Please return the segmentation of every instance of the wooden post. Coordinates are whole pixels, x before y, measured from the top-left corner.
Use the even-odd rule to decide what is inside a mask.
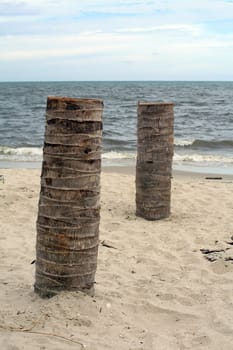
[[[50,96],[47,100],[46,124],[41,181],[41,188],[38,212],[37,227],[36,260],[36,277],[34,289],[41,297],[50,297],[63,290],[76,291],[82,291],[93,294],[99,241],[100,202],[101,141],[102,137],[102,118],[103,104],[102,100],[92,99],[82,99]]]
[[[168,217],[170,213],[171,183],[173,148],[173,128],[174,116],[172,103],[150,103],[138,102],[138,122],[137,133],[138,139],[137,154],[136,177],[136,215],[149,220],[155,220]]]

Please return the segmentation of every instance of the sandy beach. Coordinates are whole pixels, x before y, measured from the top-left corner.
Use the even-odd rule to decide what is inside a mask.
[[[35,265],[30,263],[35,259],[35,246],[37,209],[40,186],[40,169],[1,169],[0,173],[4,178],[0,179],[0,315],[0,348],[4,350],[63,350],[70,349],[105,350],[183,350],[190,349],[231,350],[233,346],[233,295],[232,291],[233,279],[233,176],[223,176],[219,179],[206,179],[207,175],[174,173],[172,181],[172,214],[168,219],[152,222],[135,216],[135,182],[133,169],[105,168],[102,175],[100,241],[95,290],[95,298],[79,293],[62,293],[50,299],[41,299],[33,290]]]

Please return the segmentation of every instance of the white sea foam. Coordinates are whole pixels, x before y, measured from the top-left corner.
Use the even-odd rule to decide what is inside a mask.
[[[179,162],[206,163],[220,163],[233,164],[233,157],[228,157],[219,155],[203,154],[193,153],[195,154],[181,154],[175,153],[174,156],[173,161],[179,163]],[[105,159],[113,160],[128,159],[136,159],[136,152],[121,152],[109,151],[111,152],[103,153],[102,158]]]
[[[175,153],[173,158],[174,162],[179,163],[183,162],[198,163],[210,163],[233,164],[233,157],[225,157],[220,155],[216,155],[204,154],[206,155],[200,154],[185,154],[183,155]]]
[[[107,159],[111,160],[118,159],[135,159],[136,157],[136,153],[134,152],[121,152],[111,151],[102,154],[102,159]]]
[[[186,146],[190,146],[194,143],[195,139],[179,139],[175,138],[174,143],[175,146],[185,147]]]
[[[3,160],[22,161],[41,161],[42,157],[42,148],[36,147],[23,147],[15,148],[3,146],[0,146],[0,159]]]
[[[224,164],[230,166],[233,164],[233,157],[216,154],[205,154],[195,153],[185,154],[175,153],[173,159],[173,164],[186,164],[190,163],[194,164],[197,163],[205,165],[212,164]],[[5,160],[14,161],[21,161],[23,162],[28,161],[37,162],[42,160],[42,156],[43,152],[41,147],[21,147],[17,148],[2,146],[0,146],[0,160],[7,161]],[[128,162],[133,164],[136,158],[136,152],[124,152],[110,151],[102,153],[102,158],[104,162],[111,163],[122,161],[125,165]]]

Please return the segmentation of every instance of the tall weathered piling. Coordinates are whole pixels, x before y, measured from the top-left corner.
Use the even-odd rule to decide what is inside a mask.
[[[149,220],[155,220],[165,218],[170,215],[171,187],[172,164],[173,152],[173,125],[174,121],[173,104],[170,103],[138,102],[138,114],[137,137],[138,137],[137,150],[136,181],[136,215]]]
[[[49,297],[63,290],[76,291],[82,291],[93,294],[93,288],[97,263],[97,256],[99,240],[100,200],[101,143],[102,139],[102,120],[103,104],[102,100],[92,99],[84,99],[50,96],[47,100],[47,106],[45,136],[41,180],[41,189],[39,202],[37,226],[36,261],[36,278],[34,287],[36,292],[43,297]]]

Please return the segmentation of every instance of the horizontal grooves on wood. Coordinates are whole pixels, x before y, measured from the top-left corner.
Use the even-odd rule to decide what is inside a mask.
[[[91,291],[93,287],[97,262],[97,257],[99,241],[100,199],[101,142],[102,138],[102,114],[103,104],[102,100],[77,99],[62,97],[48,97],[47,106],[46,124],[41,181],[41,187],[37,225],[37,250],[35,291],[42,296],[51,296],[62,290],[80,290]]]
[[[174,120],[172,103],[161,103],[143,102],[138,104],[138,115],[137,136],[138,140],[137,153],[136,176],[136,215],[137,215],[149,220],[156,220],[170,216],[171,184],[172,163],[173,153],[173,126]]]

